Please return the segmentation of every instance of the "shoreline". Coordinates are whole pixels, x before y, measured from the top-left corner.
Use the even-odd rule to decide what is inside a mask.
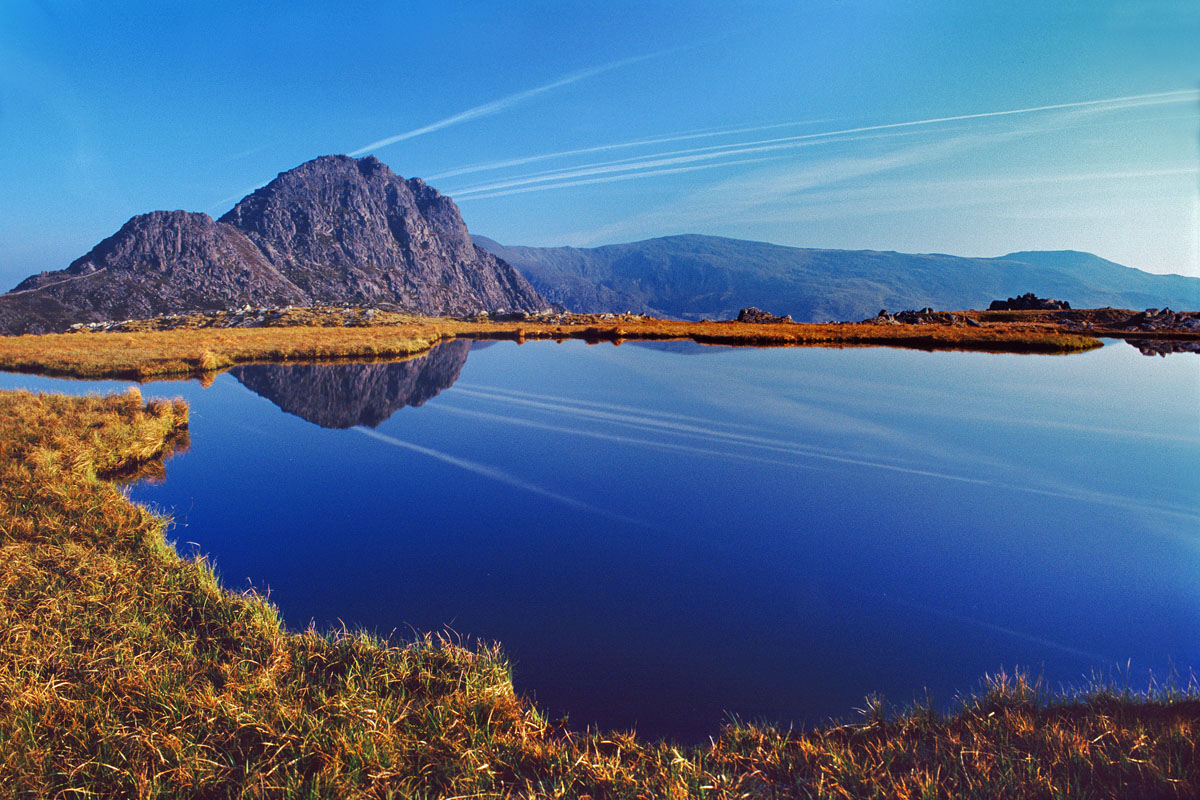
[[[379,313],[340,309],[289,309],[249,326],[234,311],[118,323],[119,329],[0,337],[0,369],[67,377],[147,380],[162,377],[213,373],[239,364],[401,359],[421,355],[441,342],[458,339],[527,341],[581,339],[588,342],[691,341],[714,346],[803,347],[887,346],[926,350],[950,350],[1007,353],[1067,354],[1101,347],[1100,337],[1173,339],[1163,334],[1146,335],[1100,328],[1081,331],[1039,321],[964,323],[964,319],[989,312],[959,312],[954,323],[907,324],[677,321],[630,315],[559,315],[495,321],[484,318],[421,317],[384,312]],[[1174,334],[1199,340],[1200,334]]]

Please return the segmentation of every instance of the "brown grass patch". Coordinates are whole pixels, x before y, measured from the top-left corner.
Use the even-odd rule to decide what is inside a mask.
[[[171,319],[172,330],[157,329],[163,320],[126,324],[121,332],[83,332],[0,338],[0,369],[90,378],[111,377],[146,379],[162,375],[201,374],[243,363],[398,358],[420,354],[442,341],[455,338],[527,340],[576,338],[589,341],[690,340],[706,344],[742,346],[888,346],[938,350],[973,350],[995,352],[1067,353],[1098,347],[1099,340],[1032,323],[987,325],[978,327],[948,325],[804,324],[754,324],[730,322],[692,322],[606,315],[568,315],[565,322],[531,320],[510,322],[377,314],[371,323],[342,324],[342,317],[297,309],[260,327],[212,327],[209,317]]]

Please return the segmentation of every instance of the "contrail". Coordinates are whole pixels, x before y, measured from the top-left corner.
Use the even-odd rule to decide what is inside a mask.
[[[1148,104],[1140,101],[1153,101],[1153,104],[1164,103],[1190,102],[1200,99],[1200,90],[1188,89],[1095,100],[1066,103],[934,118],[920,120],[861,127],[829,132],[811,134],[787,138],[792,139],[813,138],[879,130],[891,129],[984,118],[1025,114],[1055,110],[1092,107],[1115,104],[1126,104],[1117,107],[1121,108]]]
[[[815,146],[829,142],[844,142],[915,135],[907,132],[876,134],[835,139],[798,141],[794,139],[766,140],[762,143],[749,142],[745,143],[686,149],[560,168],[519,175],[490,184],[470,186],[453,192],[455,198],[472,199],[472,195],[487,193],[487,196],[495,196],[492,192],[532,184],[547,184],[537,188],[558,188],[560,181],[599,174],[615,173],[660,174],[660,167],[726,158],[730,156]],[[723,162],[709,166],[718,166],[755,160],[768,160],[766,157]]]
[[[531,183],[546,183],[556,178],[572,178],[594,173],[627,170],[649,170],[671,157],[675,162],[716,159],[727,156],[781,149],[825,141],[844,140],[853,134],[889,131],[961,121],[1071,109],[1116,110],[1151,105],[1192,102],[1200,98],[1200,91],[1188,89],[1146,94],[933,118],[754,140],[703,147],[680,149],[622,159],[584,164],[573,167],[522,174],[493,184],[470,187],[453,192],[456,198],[480,199],[518,193],[500,190]],[[527,157],[438,173],[437,178],[561,157],[645,144],[669,142],[720,134],[705,132],[686,136],[675,136],[606,145]],[[561,188],[605,181],[564,181],[536,188]],[[753,132],[796,123],[780,123],[772,125],[730,130],[724,133]],[[665,174],[656,170],[645,174]]]
[[[623,59],[569,74],[546,84],[509,95],[490,102],[479,105],[433,123],[408,131],[378,140],[348,154],[357,157],[392,144],[483,117],[498,113],[544,93],[618,68],[657,57],[669,51],[660,51],[655,53]]]
[[[646,178],[663,175],[683,173],[722,167],[775,160],[783,156],[765,156],[755,158],[737,159],[697,165],[646,170],[602,177],[563,181],[481,193],[460,193],[455,195],[456,200],[464,202],[472,200],[486,199],[511,195],[572,187]]]
[[[553,152],[465,166],[444,171],[426,176],[426,180],[433,180],[478,172],[489,171],[570,156],[632,148],[642,146],[765,131],[778,128],[817,124],[829,120],[815,120],[778,123],[766,125],[681,132],[662,136]]]
[[[577,499],[558,493],[517,477],[495,467],[452,455],[438,450],[395,438],[366,427],[359,426],[352,429],[380,441],[427,456],[495,481],[546,497],[559,503],[607,518],[644,527],[652,527],[642,520],[602,509]]]
[[[555,186],[561,181],[605,174],[638,172],[657,173],[660,168],[724,158],[729,155],[767,151],[813,143],[793,143],[791,144],[755,147],[741,146],[718,150],[714,152],[680,155],[665,153],[658,156],[619,160],[548,171],[483,185],[474,186],[458,190],[454,193],[454,197],[464,197],[533,184],[547,184],[553,181]]]
[[[512,94],[472,108],[428,125],[378,140],[352,151],[348,155],[358,157],[392,144],[500,112],[541,94],[617,68],[658,57],[682,48],[676,48],[628,58],[569,74],[544,85]],[[269,180],[263,181],[248,189],[217,201],[210,208],[222,207],[227,203],[239,200],[267,184]],[[430,177],[444,177],[444,175]]]

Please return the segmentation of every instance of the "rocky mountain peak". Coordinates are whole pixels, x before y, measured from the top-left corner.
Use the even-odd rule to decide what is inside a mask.
[[[450,313],[472,310],[461,289],[474,281],[473,290],[482,293],[483,308],[512,307],[541,304],[531,288],[506,302],[501,288],[479,280],[480,271],[499,268],[495,260],[475,248],[455,203],[418,179],[403,180],[375,157],[322,156],[283,173],[238,204],[220,220],[235,226],[256,242],[287,278],[318,300],[343,299],[364,302],[392,301],[433,312]],[[517,287],[522,280],[514,271],[503,279]],[[439,283],[451,287],[449,292],[439,289]]]
[[[511,265],[474,246],[455,202],[418,178],[404,180],[377,158],[332,155],[316,158],[285,172],[238,203],[217,221],[202,212],[158,211],[136,216],[66,269],[32,276],[0,300],[0,333],[63,329],[72,322],[130,318],[139,314],[220,309],[248,302],[256,305],[342,303],[381,305],[427,314],[465,314],[483,311],[537,311],[549,305]]]

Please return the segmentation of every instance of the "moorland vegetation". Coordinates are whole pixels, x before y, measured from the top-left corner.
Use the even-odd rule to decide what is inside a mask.
[[[936,324],[884,325],[871,322],[815,324],[669,320],[630,314],[522,314],[513,319],[481,317],[428,317],[369,309],[328,307],[293,308],[162,316],[66,333],[0,337],[0,369],[87,378],[112,377],[147,379],[159,376],[209,373],[244,363],[388,359],[422,354],[440,342],[458,338],[526,340],[549,339],[583,339],[589,341],[690,340],[704,344],[770,346],[885,346],[1001,352],[1068,353],[1100,347],[1096,332],[1067,330],[1053,322],[1008,320],[970,325],[964,316]]]

